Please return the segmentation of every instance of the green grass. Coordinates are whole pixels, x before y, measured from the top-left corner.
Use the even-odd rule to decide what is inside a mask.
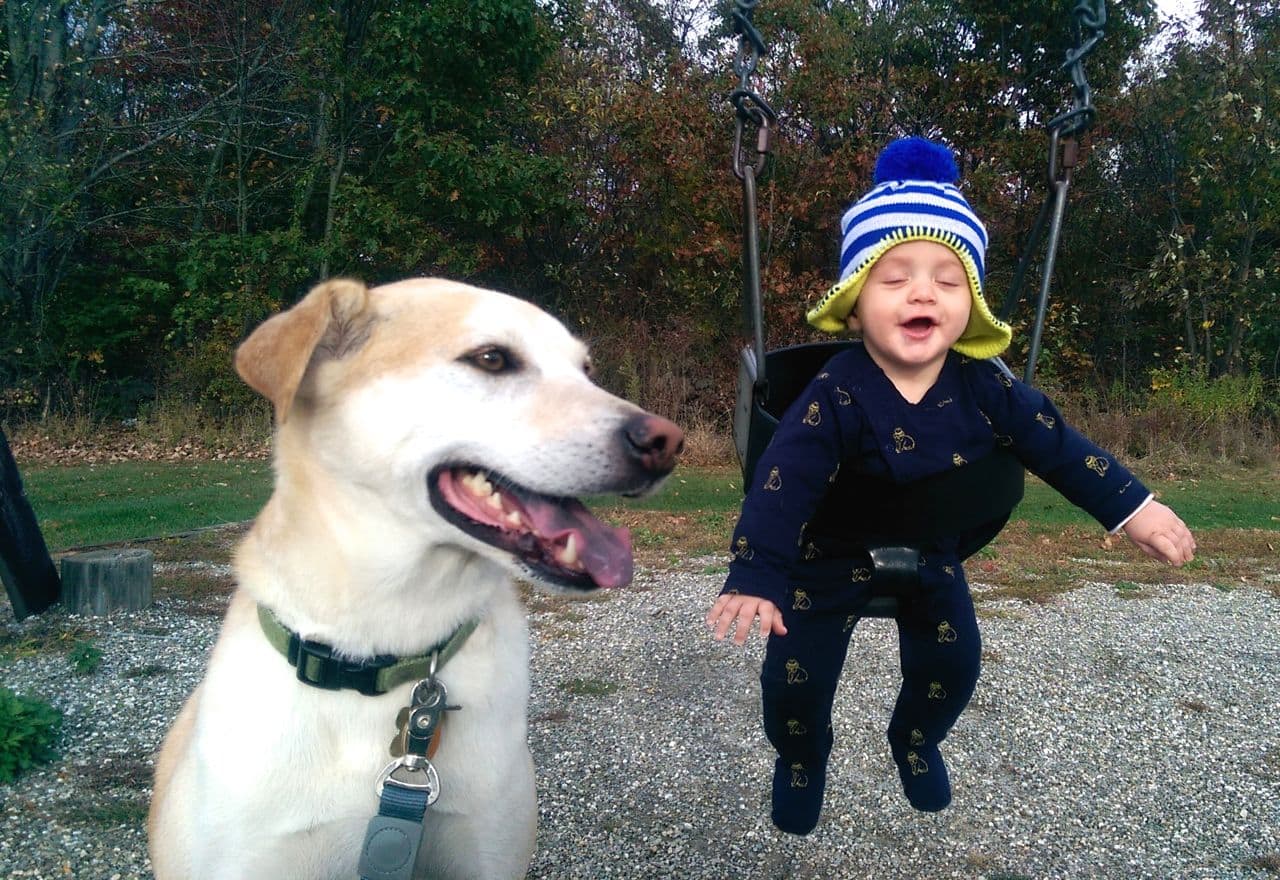
[[[1140,474],[1142,468],[1135,468],[1144,481],[1194,529],[1249,528],[1280,530],[1280,476],[1273,468],[1267,471],[1233,470],[1210,474],[1198,479],[1164,481]],[[679,468],[657,495],[648,498],[622,501],[615,504],[601,498],[599,503],[624,509],[659,510],[671,513],[719,513],[736,511],[741,503],[741,475],[735,468]],[[1027,521],[1035,529],[1057,529],[1069,526],[1095,526],[1093,519],[1038,479],[1028,475],[1024,498],[1011,519]]]
[[[261,461],[211,461],[207,462],[128,462],[85,466],[24,469],[22,475],[28,497],[51,551],[80,546],[136,540],[251,519],[269,496],[271,479],[269,464]]]
[[[110,797],[95,801],[74,800],[57,806],[55,814],[65,823],[74,826],[90,826],[103,829],[122,827],[127,828],[136,828],[145,824],[148,812],[148,805],[146,799],[136,794],[124,797]]]
[[[27,493],[51,550],[103,543],[125,542],[251,519],[269,496],[271,477],[269,464],[261,461],[214,461],[206,462],[131,462],[71,467],[34,467],[23,470]],[[1230,528],[1280,530],[1280,482],[1273,467],[1266,471],[1222,470],[1191,480],[1145,480],[1195,530]],[[721,522],[737,510],[741,501],[741,477],[732,467],[680,467],[658,494],[644,499],[591,499],[603,512],[654,511],[689,518],[684,527],[722,532]],[[1056,530],[1073,526],[1095,527],[1090,518],[1037,479],[1028,478],[1025,498],[1012,519],[1026,521],[1034,532]]]
[[[615,693],[620,689],[620,685],[615,682],[594,678],[578,678],[566,682],[562,682],[560,686],[562,690],[574,695],[587,696],[607,696]]]
[[[1193,480],[1164,481],[1139,474],[1145,484],[1158,494],[1160,500],[1174,509],[1192,530],[1228,528],[1252,528],[1280,530],[1280,476],[1273,470],[1269,473],[1248,471],[1228,472]],[[1074,506],[1050,487],[1034,478],[1028,477],[1024,498],[1012,517],[1027,521],[1033,528],[1052,529],[1075,525],[1088,526],[1095,524],[1090,516]]]
[[[591,499],[593,506],[616,506],[624,509],[643,510],[661,510],[669,513],[718,512],[738,509],[742,499],[742,477],[736,469],[707,467],[701,468],[679,467],[657,494],[638,499],[618,499],[610,497]]]

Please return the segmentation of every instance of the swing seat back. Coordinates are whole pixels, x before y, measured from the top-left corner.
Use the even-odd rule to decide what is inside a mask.
[[[954,535],[966,536],[958,551],[962,560],[976,553],[998,534],[1023,496],[1025,472],[1016,457],[1001,448],[979,461],[904,485],[851,473],[840,475],[827,501],[841,506],[840,518],[855,533],[886,535],[892,542],[923,543]],[[791,346],[765,353],[765,383],[760,382],[755,352],[749,348],[742,350],[739,363],[738,390],[734,421],[734,440],[743,476],[744,490],[752,483],[755,468],[788,406],[794,401],[828,359],[853,344],[847,340]],[[861,616],[889,617],[896,616],[898,595],[878,595],[873,583],[872,598]]]
[[[852,345],[850,341],[829,341],[791,346],[766,352],[764,374],[767,378],[767,386],[760,386],[755,351],[744,347],[740,356],[733,434],[744,481],[744,487],[750,483],[755,466],[770,441],[785,410],[796,398],[829,359]]]

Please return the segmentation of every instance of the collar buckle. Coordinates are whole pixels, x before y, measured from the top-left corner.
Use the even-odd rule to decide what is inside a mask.
[[[384,664],[378,657],[371,661],[351,661],[333,657],[333,647],[323,643],[299,638],[295,632],[290,637],[286,656],[289,663],[296,668],[296,678],[305,684],[325,690],[353,689],[364,695],[377,696],[382,692],[377,689],[377,672]]]

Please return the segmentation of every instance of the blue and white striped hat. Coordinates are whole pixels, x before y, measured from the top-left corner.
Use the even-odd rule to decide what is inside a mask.
[[[808,321],[819,329],[837,333],[846,329],[846,321],[874,263],[891,248],[907,241],[928,240],[943,244],[956,253],[966,271],[973,300],[968,327],[952,348],[975,358],[993,358],[1008,346],[1011,336],[1010,327],[993,316],[982,295],[985,251],[988,243],[987,230],[954,184],[960,177],[950,149],[923,138],[913,137],[893,141],[883,150],[876,164],[874,188],[847,211],[842,220],[843,236],[839,280],[807,315]]]

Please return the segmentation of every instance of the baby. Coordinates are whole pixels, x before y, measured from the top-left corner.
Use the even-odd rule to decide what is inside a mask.
[[[744,644],[755,619],[768,643],[761,677],[764,729],[777,754],[772,786],[772,821],[783,831],[807,835],[818,823],[833,736],[830,711],[851,633],[867,601],[875,570],[868,550],[911,542],[860,524],[876,519],[849,515],[864,499],[841,496],[836,477],[844,469],[904,485],[978,460],[1002,447],[1113,533],[1122,531],[1147,554],[1177,565],[1191,560],[1196,545],[1188,528],[1117,460],[1069,426],[1044,394],[1013,379],[990,361],[1010,344],[1010,328],[992,315],[982,295],[987,231],[955,185],[959,175],[949,149],[921,138],[905,138],[888,145],[877,161],[874,188],[844,214],[840,279],[807,317],[819,330],[855,332],[862,342],[832,357],[789,409],[757,466],[732,540],[733,557],[723,591],[705,619],[716,637]],[[918,582],[896,612],[903,683],[886,733],[906,797],[915,809],[938,812],[951,802],[951,788],[939,746],[970,700],[978,680],[981,642],[960,553],[965,534],[915,543]]]

